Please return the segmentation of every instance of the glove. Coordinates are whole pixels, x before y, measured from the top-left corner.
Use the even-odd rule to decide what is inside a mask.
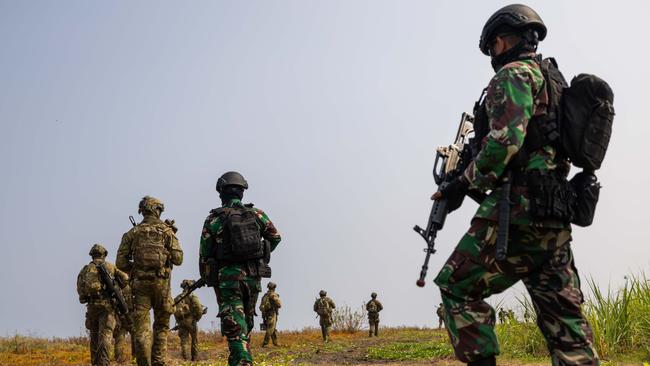
[[[465,196],[468,192],[469,184],[464,178],[465,177],[461,176],[454,179],[442,189],[440,190],[440,194],[438,199],[447,199],[447,209],[449,213],[457,209],[461,206]]]

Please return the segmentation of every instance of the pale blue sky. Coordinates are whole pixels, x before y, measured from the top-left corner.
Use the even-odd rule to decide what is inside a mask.
[[[138,200],[147,193],[164,200],[167,210],[162,216],[176,219],[186,262],[173,271],[174,293],[183,278],[196,278],[199,236],[204,217],[219,203],[214,187],[217,176],[228,170],[241,170],[251,185],[244,198],[265,210],[284,236],[271,263],[284,305],[278,328],[291,329],[318,325],[310,306],[321,287],[339,304],[358,306],[375,290],[384,304],[382,324],[432,326],[436,320],[433,309],[441,297],[431,281],[466,228],[476,207],[472,202],[450,216],[439,240],[425,290],[414,286],[423,257],[423,240],[410,229],[415,224],[425,225],[434,186],[431,175],[435,146],[451,141],[461,112],[468,111],[493,73],[488,60],[477,48],[483,22],[505,1],[204,1],[182,2],[0,1],[0,139],[0,241],[3,263],[0,267],[0,336],[23,331],[45,336],[71,336],[83,332],[84,307],[77,302],[75,279],[93,242],[105,243],[112,262],[122,234],[129,229],[128,215],[136,215]],[[567,79],[580,72],[596,73],[609,81],[615,92],[616,121],[611,147],[599,177],[604,185],[594,226],[575,230],[574,252],[581,275],[618,286],[625,274],[647,269],[650,260],[649,232],[644,229],[650,177],[647,168],[647,105],[650,100],[646,19],[650,9],[645,1],[531,1],[550,29],[541,53],[556,57]],[[200,326],[209,328],[217,313],[213,291],[203,288],[196,292],[210,311]],[[508,302],[522,290],[517,288],[503,296]]]

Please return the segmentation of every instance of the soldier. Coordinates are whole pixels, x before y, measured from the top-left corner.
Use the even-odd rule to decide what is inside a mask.
[[[571,230],[561,198],[563,193],[555,189],[565,184],[569,166],[541,129],[548,126],[558,114],[558,102],[548,97],[556,79],[546,79],[542,69],[556,71],[550,60],[542,60],[536,53],[538,42],[545,38],[547,30],[537,12],[524,5],[509,5],[499,10],[489,18],[482,31],[479,49],[489,57],[496,74],[491,80],[474,113],[475,146],[473,159],[461,175],[431,198],[446,199],[449,211],[457,209],[468,191],[485,194],[468,230],[435,279],[441,291],[446,313],[447,327],[457,358],[471,365],[494,365],[499,349],[494,329],[495,321],[494,310],[484,299],[510,287],[520,280],[524,282],[538,313],[538,324],[547,342],[553,365],[597,365],[599,361],[591,339],[591,330],[581,311],[582,294],[570,244]],[[507,256],[504,260],[496,261],[496,244],[500,210],[509,209],[509,238]],[[547,218],[533,211],[535,204],[547,204],[546,198],[552,199],[554,210]],[[504,197],[512,202],[507,206],[497,204],[505,188],[504,180],[512,184],[511,194]],[[537,189],[541,184],[553,184],[552,190]],[[544,192],[559,194],[553,198]]]
[[[268,292],[262,297],[259,309],[261,312],[265,328],[265,335],[262,347],[268,346],[269,340],[272,340],[274,346],[278,346],[277,339],[276,324],[277,326],[277,319],[281,305],[279,294],[275,293],[276,284],[272,282],[267,283]]]
[[[254,323],[255,307],[261,287],[261,276],[270,277],[270,269],[267,264],[271,251],[275,250],[281,239],[280,235],[266,213],[250,204],[244,205],[241,200],[248,184],[242,175],[236,172],[227,172],[218,179],[216,189],[222,202],[222,207],[212,210],[204,222],[200,246],[200,268],[202,277],[208,285],[214,287],[219,307],[218,316],[221,320],[221,332],[227,339],[230,353],[228,361],[229,365],[252,365],[253,361],[250,349],[250,333],[253,329]]]
[[[333,323],[332,314],[333,316],[333,309],[335,309],[335,304],[331,298],[327,297],[327,293],[325,290],[321,290],[319,293],[320,298],[317,299],[314,304],[313,309],[319,317],[319,323],[321,328],[322,336],[325,343],[330,341],[329,331]]]
[[[441,329],[444,324],[444,307],[443,303],[440,303],[436,310],[436,313],[438,317],[439,323],[438,329]]]
[[[90,341],[91,365],[107,366],[110,362],[109,355],[113,331],[116,324],[116,315],[113,303],[99,274],[98,266],[103,266],[114,280],[123,287],[128,281],[128,276],[110,263],[105,261],[107,250],[100,244],[94,244],[90,250],[89,254],[92,258],[91,262],[82,268],[77,278],[77,289],[80,303],[87,305],[86,319],[85,324],[90,333]]]
[[[134,306],[134,323],[133,330],[135,337],[135,354],[138,366],[161,366],[166,364],[167,343],[170,316],[174,311],[170,285],[171,275],[173,265],[181,265],[183,260],[183,253],[175,234],[176,229],[171,221],[161,221],[160,216],[164,209],[164,205],[160,200],[146,195],[140,202],[138,212],[143,215],[143,220],[123,235],[118,251],[116,263],[118,268],[130,274]],[[153,336],[150,322],[150,312],[152,308],[154,316],[153,327]]]
[[[372,337],[374,329],[374,335],[378,337],[379,312],[383,310],[382,304],[377,299],[377,293],[373,292],[371,295],[371,299],[366,305],[366,309],[368,314],[369,328],[369,336]]]
[[[134,346],[135,339],[131,328],[128,319],[118,316],[116,319],[116,326],[113,334],[114,342],[114,350],[115,360],[119,363],[127,363],[129,359],[126,352],[127,346],[126,337],[127,333],[131,334],[130,351],[131,356],[134,356],[135,347]],[[128,306],[129,312],[133,314],[133,305],[132,292],[129,284],[127,284],[122,290],[123,295]]]
[[[184,291],[174,299],[174,303],[177,303],[174,315],[180,341],[182,357],[185,360],[191,359],[192,362],[198,360],[198,322],[203,315],[207,313],[207,308],[203,307],[198,297],[192,293],[186,296],[179,302],[177,301],[183,296],[190,286],[194,284],[194,280],[183,280],[180,286]]]

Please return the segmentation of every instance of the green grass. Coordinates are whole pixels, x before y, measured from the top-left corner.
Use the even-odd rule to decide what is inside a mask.
[[[410,343],[396,343],[368,348],[368,358],[376,360],[390,360],[394,361],[419,360],[446,358],[453,356],[453,350],[449,342],[427,341],[428,342]]]

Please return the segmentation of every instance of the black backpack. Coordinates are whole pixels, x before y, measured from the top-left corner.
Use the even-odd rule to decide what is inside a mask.
[[[224,242],[216,245],[216,259],[228,262],[243,262],[249,260],[262,258],[264,254],[260,228],[257,223],[257,215],[254,209],[234,207],[232,208],[224,208],[218,209],[217,213],[223,221],[224,238]]]
[[[571,222],[580,226],[589,226],[593,220],[601,186],[593,172],[600,168],[605,156],[611,136],[614,115],[613,100],[613,91],[605,81],[591,74],[580,74],[572,79],[571,84],[567,85],[553,58],[541,60],[540,65],[546,81],[549,95],[549,112],[547,116],[542,117],[540,123],[533,127],[534,132],[530,139],[528,152],[531,146],[540,147],[549,143],[558,148],[560,154],[570,160],[572,164],[584,170],[576,175],[569,181],[575,200],[572,204]]]

